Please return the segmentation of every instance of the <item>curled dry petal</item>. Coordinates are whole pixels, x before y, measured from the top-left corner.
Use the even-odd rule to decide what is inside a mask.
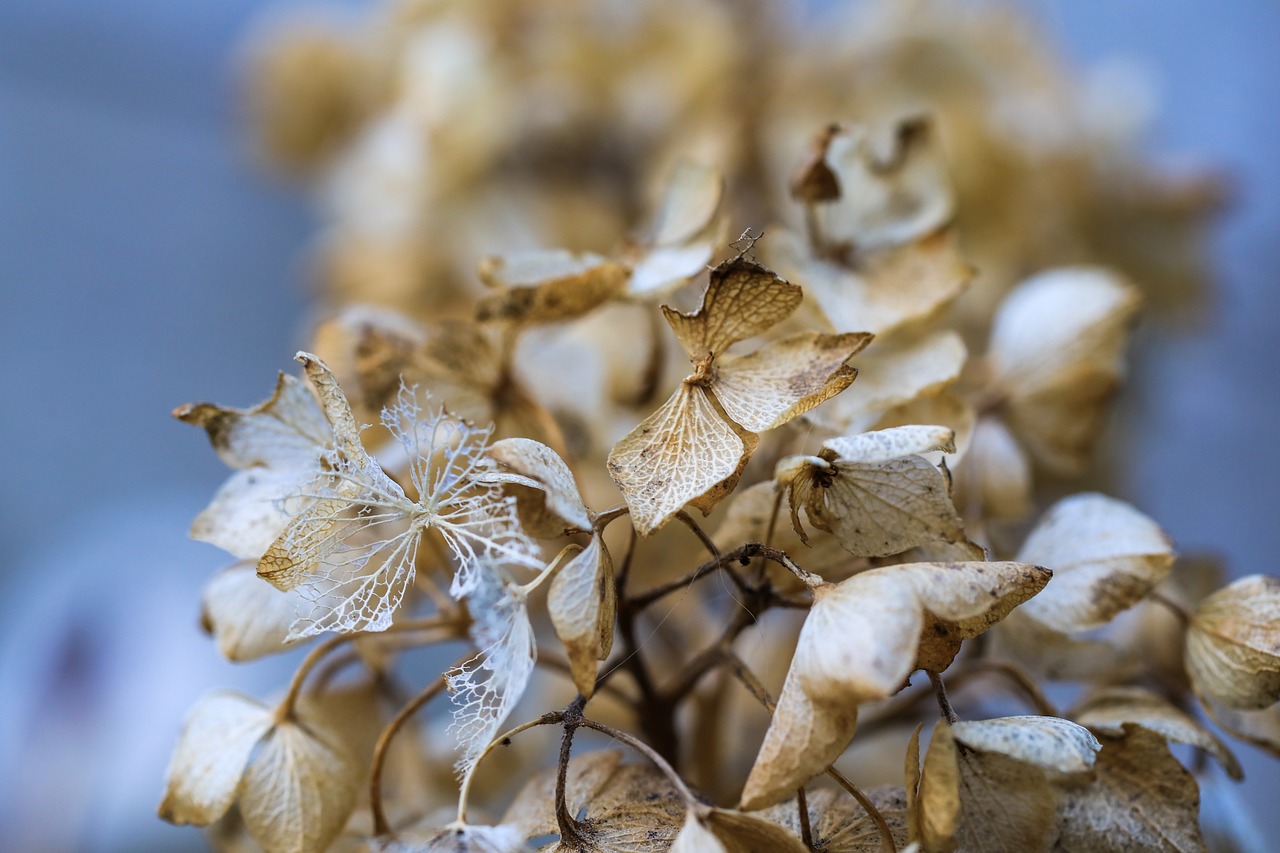
[[[234,693],[218,691],[204,696],[188,713],[168,768],[165,796],[159,808],[159,816],[172,823],[205,826],[220,818],[236,799],[245,768],[254,749],[274,724],[272,712],[256,700]]]
[[[1167,576],[1174,562],[1173,546],[1164,531],[1153,521],[1124,502],[1094,492],[1067,497],[1053,506],[1035,527],[1018,554],[1018,560],[1049,566],[1055,574],[1045,591],[1021,611],[1029,617],[1054,630],[1067,633],[1099,627],[1138,602]]]
[[[1209,596],[1197,608],[1186,635],[1186,667],[1197,691],[1230,708],[1245,710],[1261,709],[1280,701],[1280,579],[1261,575],[1252,575],[1238,580]]]
[[[666,195],[652,225],[651,232],[630,257],[632,268],[627,287],[629,295],[639,298],[654,298],[664,296],[702,271],[710,260],[721,235],[716,215],[724,194],[724,178],[718,170],[684,161],[678,164],[668,186]]]
[[[284,651],[299,641],[288,639],[290,627],[296,617],[300,601],[296,594],[279,590],[258,576],[255,561],[241,561],[224,569],[212,578],[203,591],[201,619],[203,627],[213,635],[222,654],[229,660],[241,662]]]
[[[1071,721],[1049,716],[1018,716],[983,720],[958,722],[952,725],[952,732],[956,741],[981,752],[998,753],[1017,760],[1061,773],[1075,773],[1086,772],[1093,766],[1100,744],[1087,728]]]
[[[1125,723],[1137,724],[1162,736],[1167,740],[1190,745],[1208,752],[1218,760],[1232,779],[1239,780],[1243,778],[1243,772],[1236,758],[1225,745],[1196,719],[1157,694],[1142,688],[1114,686],[1102,689],[1089,697],[1070,714],[1077,722],[1100,734],[1115,737],[1123,737]]]
[[[958,497],[967,512],[977,513],[990,518],[1022,518],[1032,509],[1030,460],[1000,418],[980,417],[974,426],[968,452],[957,471]]]
[[[880,853],[885,849],[879,827],[857,800],[843,790],[827,788],[806,791],[811,835],[815,849],[830,853]],[[864,792],[886,821],[898,851],[907,845],[907,801],[903,787],[879,787]],[[762,811],[761,816],[785,828],[798,838],[802,833],[796,800],[792,798]]]
[[[567,525],[583,530],[591,530],[593,516],[584,503],[574,477],[567,464],[553,449],[539,442],[525,438],[508,438],[491,443],[487,455],[497,463],[501,471],[487,478],[492,481],[516,483],[540,490],[544,497],[546,509],[562,520],[561,528]],[[506,479],[503,474],[516,476],[524,479]]]
[[[492,287],[502,288],[501,292],[481,299],[477,307],[477,318],[482,321],[502,320],[524,325],[566,321],[582,315],[622,293],[626,286],[629,272],[624,265],[590,253],[578,255],[562,250],[528,252],[490,258],[481,265],[480,278]]]
[[[616,593],[611,558],[599,535],[594,535],[586,547],[561,569],[552,582],[547,605],[554,630],[565,646],[574,683],[583,697],[590,698],[594,691],[598,661],[606,659],[612,648],[616,608]]]

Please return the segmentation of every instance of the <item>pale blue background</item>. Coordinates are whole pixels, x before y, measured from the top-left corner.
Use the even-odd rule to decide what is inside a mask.
[[[242,670],[223,663],[196,629],[197,590],[223,559],[214,549],[185,541],[185,527],[225,474],[199,433],[167,418],[173,405],[199,398],[248,405],[264,396],[277,369],[287,368],[306,320],[302,253],[316,226],[303,199],[261,178],[247,162],[236,124],[231,56],[250,16],[265,4],[243,0],[0,0],[0,495],[0,827],[13,850],[199,850],[197,833],[169,828],[151,817],[181,712],[206,688],[234,684],[261,692],[280,682],[279,662]],[[1280,422],[1280,364],[1276,344],[1280,263],[1280,5],[1269,0],[1221,2],[1043,0],[1030,5],[1072,60],[1082,64],[1122,56],[1145,66],[1163,101],[1151,141],[1153,150],[1194,153],[1229,170],[1239,194],[1213,245],[1221,276],[1215,312],[1188,338],[1149,341],[1132,379],[1142,392],[1125,411],[1141,425],[1124,494],[1167,527],[1185,550],[1215,549],[1230,557],[1235,573],[1280,573],[1280,458],[1272,432]],[[1253,776],[1250,809],[1275,837],[1277,766],[1240,747]]]

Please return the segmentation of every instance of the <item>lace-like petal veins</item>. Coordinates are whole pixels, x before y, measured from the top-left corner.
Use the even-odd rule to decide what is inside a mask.
[[[695,360],[711,355],[719,355],[734,343],[762,333],[786,318],[798,307],[802,299],[802,289],[782,279],[769,269],[739,256],[723,263],[713,270],[701,306],[697,312],[687,315],[663,306],[664,316],[688,354]]]
[[[687,813],[686,820],[670,849],[674,853],[754,853],[758,851],[777,851],[781,853],[807,853],[808,849],[797,836],[771,821],[732,810],[713,808],[704,816],[691,811]]]
[[[904,339],[896,336],[887,341],[879,341],[858,359],[859,378],[856,383],[821,407],[808,414],[808,418],[823,427],[842,434],[851,434],[870,428],[881,414],[920,398],[935,394],[958,377],[967,357],[967,350],[960,336],[955,331],[945,330],[914,335]],[[936,423],[928,420],[915,423]]]
[[[220,652],[231,661],[241,662],[284,651],[296,642],[287,639],[299,602],[297,594],[280,591],[257,575],[255,562],[242,561],[231,565],[214,576],[205,588],[202,597],[202,624],[216,639]]]
[[[1056,848],[1064,853],[1114,853],[1137,850],[1157,850],[1172,853],[1202,853],[1207,849],[1199,825],[1199,791],[1195,780],[1171,754],[1162,736],[1128,723],[1122,738],[1104,736],[1091,781],[1061,785],[1057,814],[1059,834]]]
[[[775,428],[812,409],[849,387],[858,374],[844,363],[868,344],[872,336],[864,334],[827,335],[816,333],[804,333],[767,344],[745,356],[723,356],[719,360],[713,388],[717,398],[730,418],[749,431],[760,432]]]
[[[280,470],[262,467],[236,472],[222,485],[209,505],[197,516],[190,530],[191,538],[218,546],[240,559],[259,559],[308,500],[297,493],[315,474],[322,448],[314,446],[311,467]]]
[[[1095,737],[1083,726],[1067,720],[1048,716],[1017,716],[983,720],[963,721],[952,724],[952,732],[956,741],[983,753],[998,753],[1025,763],[1062,773],[1084,773],[1091,768],[1101,747]]]
[[[303,364],[304,370],[318,397],[332,432],[334,444],[344,457],[348,465],[363,467],[374,464],[361,443],[359,425],[336,377],[326,365],[313,355],[300,351],[294,358]]]
[[[599,535],[592,537],[588,546],[559,571],[552,582],[547,602],[548,611],[556,634],[565,646],[574,683],[583,697],[589,698],[593,695],[597,671],[597,663],[607,657],[612,648],[616,610],[616,593],[610,556]]]
[[[590,253],[578,255],[562,250],[528,252],[490,258],[481,265],[480,276],[490,286],[504,288],[501,292],[481,299],[476,307],[479,321],[501,320],[524,324],[559,322],[579,317],[622,293],[627,284],[629,270],[624,265]]]
[[[1138,687],[1108,687],[1090,696],[1070,714],[1078,723],[1100,734],[1115,737],[1124,736],[1124,723],[1133,723],[1158,734],[1167,740],[1190,745],[1207,752],[1217,759],[1232,779],[1238,781],[1243,779],[1243,772],[1236,758],[1224,744],[1195,718],[1175,706],[1159,694]]]
[[[522,483],[543,492],[547,508],[567,524],[588,531],[592,526],[592,516],[582,499],[575,478],[565,462],[554,450],[539,442],[524,438],[507,438],[493,443],[488,450],[488,456],[497,463],[500,471],[492,478],[501,482],[503,473],[519,475],[531,482]]]
[[[498,733],[500,727],[524,692],[536,661],[536,639],[529,620],[525,596],[511,584],[500,566],[483,559],[474,566],[474,582],[465,597],[473,620],[470,630],[472,642],[479,651],[472,659],[447,673],[447,685],[454,702],[454,718],[450,727],[462,750],[455,767],[460,777],[469,772],[483,749]]]
[[[1187,671],[1197,691],[1230,708],[1242,710],[1263,709],[1280,701],[1280,579],[1254,574],[1238,580],[1209,596],[1197,608],[1186,635],[1185,649]]]
[[[784,682],[776,709],[742,793],[740,808],[750,811],[765,808],[794,795],[795,790],[826,769],[843,751],[853,738],[857,721],[857,705],[852,702],[816,700],[803,688],[797,666],[794,662]],[[798,646],[796,655],[798,659],[802,651]]]
[[[318,853],[325,850],[342,829],[355,805],[361,780],[354,762],[330,734],[311,725],[306,728],[284,721],[265,738],[244,776],[239,797],[240,810],[248,831],[267,853]]]
[[[221,818],[236,798],[244,770],[255,747],[271,728],[273,721],[272,712],[256,700],[234,693],[220,691],[204,695],[188,713],[168,768],[165,796],[159,807],[159,816],[172,823],[205,826]]]
[[[686,383],[655,413],[642,422],[614,447],[608,459],[609,473],[622,492],[630,510],[633,526],[642,535],[648,535],[662,526],[684,506],[713,491],[726,480],[734,480],[751,449],[737,431],[725,422],[704,389]]]
[[[995,385],[1007,395],[1005,410],[1008,424],[1038,461],[1050,469],[1065,474],[1075,474],[1087,462],[1092,443],[1102,423],[1104,408],[1122,373],[1122,358],[1128,327],[1139,308],[1139,292],[1107,270],[1075,266],[1041,273],[1015,288],[1000,306],[994,319],[988,355],[995,374]]]
[[[1069,497],[1056,503],[1034,528],[1018,555],[1018,560],[1052,567],[1055,576],[1043,593],[1028,603],[1021,612],[1055,630],[1067,633],[1100,627],[1139,601],[1167,577],[1175,561],[1171,542],[1163,530],[1153,521],[1126,503],[1093,492]]]

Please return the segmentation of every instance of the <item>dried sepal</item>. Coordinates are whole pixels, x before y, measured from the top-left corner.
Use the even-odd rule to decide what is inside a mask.
[[[879,827],[857,800],[843,790],[824,788],[806,792],[810,827],[814,848],[828,853],[880,853],[885,849]],[[879,787],[865,791],[866,796],[880,813],[888,825],[896,847],[901,851],[907,844],[907,797],[902,787]],[[802,833],[797,803],[794,798],[766,809],[759,815],[784,828],[798,838]]]
[[[256,570],[256,561],[241,561],[224,568],[206,584],[202,594],[201,623],[216,640],[219,650],[228,660],[241,662],[284,651],[300,640],[289,639],[290,627],[295,619],[300,601],[296,594],[279,590],[258,576]]]
[[[1040,567],[1016,563],[977,563],[907,564],[865,571],[837,584],[825,584],[814,588],[815,600],[799,636],[794,657],[771,724],[743,792],[741,807],[752,810],[775,804],[833,762],[853,738],[858,705],[893,695],[905,684],[907,676],[919,666],[941,672],[951,661],[963,640],[977,635],[1043,587],[1050,574]]]
[[[1063,782],[1059,787],[1057,849],[1067,853],[1106,853],[1137,850],[1155,850],[1197,853],[1206,849],[1198,824],[1199,794],[1195,779],[1172,756],[1162,736],[1137,725],[1125,724],[1123,737],[1102,736],[1094,777],[1088,782]]]
[[[558,768],[553,767],[542,771],[526,782],[503,816],[503,824],[517,826],[526,839],[558,832],[555,811],[555,793]],[[566,775],[565,798],[570,814],[579,814],[617,771],[623,757],[622,753],[615,749],[579,753],[570,759]]]
[[[1100,627],[1147,595],[1167,576],[1175,560],[1170,539],[1156,523],[1126,503],[1097,493],[1085,493],[1062,499],[1043,516],[1020,550],[1017,559],[1050,567],[1055,574],[1043,593],[1020,612],[1053,630],[1070,633]]]
[[[793,527],[803,537],[797,513],[802,505],[812,525],[835,534],[848,552],[856,556],[875,557],[899,553],[933,540],[954,541],[963,539],[963,524],[950,499],[946,474],[920,454],[936,451],[954,452],[953,432],[942,426],[905,426],[827,440],[819,457],[796,457],[779,463],[779,480],[789,485]]]
[[[724,178],[718,170],[683,160],[674,170],[664,198],[647,235],[625,256],[632,268],[627,284],[627,293],[634,298],[660,298],[691,279],[706,267],[721,236],[717,214],[724,194]]]
[[[508,438],[491,443],[486,454],[498,464],[499,472],[487,479],[497,482],[507,482],[539,490],[547,512],[559,519],[560,534],[566,525],[585,531],[592,530],[593,515],[583,501],[573,474],[562,458],[551,448],[540,442],[525,438]],[[527,519],[534,514],[531,509],[522,506],[521,518]],[[556,525],[544,521],[534,526],[549,531]]]
[[[986,416],[978,418],[973,428],[968,450],[961,465],[957,469],[957,500],[966,510],[990,518],[1020,518],[1032,511],[1032,472],[1029,458],[1000,418]]]
[[[245,768],[257,744],[270,730],[274,722],[271,710],[255,700],[236,693],[218,691],[202,697],[188,712],[168,769],[165,796],[159,807],[159,816],[172,823],[205,826],[222,817],[236,799]]]
[[[1238,710],[1216,703],[1212,699],[1202,696],[1201,700],[1208,715],[1219,727],[1234,737],[1265,751],[1280,759],[1280,703],[1261,710]]]
[[[288,721],[278,724],[264,739],[244,775],[239,794],[239,807],[247,828],[266,853],[318,853],[325,850],[343,828],[355,804],[362,779],[354,761],[340,743],[312,720],[305,726]]]
[[[560,570],[552,582],[547,601],[548,612],[556,634],[565,646],[574,683],[583,697],[590,698],[594,693],[598,661],[606,659],[612,648],[617,603],[612,563],[609,553],[600,537],[594,535],[587,546]]]
[[[671,846],[672,853],[756,853],[760,851],[777,851],[781,853],[804,853],[808,850],[798,837],[775,823],[763,818],[731,810],[711,807],[687,812],[684,825]]]
[[[1212,755],[1218,760],[1231,778],[1238,781],[1243,778],[1243,772],[1235,756],[1218,738],[1195,718],[1158,694],[1139,687],[1111,686],[1092,693],[1071,712],[1071,716],[1080,724],[1100,734],[1115,737],[1123,737],[1125,723],[1137,724],[1160,735],[1169,741],[1191,745]]]
[[[494,826],[454,823],[443,827],[430,827],[414,828],[397,833],[391,837],[373,839],[369,844],[368,853],[525,853],[531,849],[525,840],[526,836],[519,828],[505,823]]]
[[[261,556],[299,508],[301,487],[313,477],[333,435],[317,401],[302,382],[281,372],[271,398],[245,411],[206,403],[188,404],[175,409],[174,414],[179,420],[204,428],[221,460],[236,471],[220,489],[209,506],[196,517],[191,530],[192,538],[214,544],[242,559],[255,559]]]
[[[1187,670],[1196,691],[1230,708],[1241,710],[1258,710],[1280,702],[1280,579],[1262,575],[1252,575],[1235,581],[1203,600],[1196,610],[1187,630],[1185,656]]]
[[[546,849],[550,853],[663,853],[669,850],[685,818],[686,804],[682,796],[661,772],[649,766],[622,765],[586,803],[577,828],[579,837],[575,840],[562,838]]]
[[[525,325],[559,322],[579,317],[622,293],[626,286],[629,272],[626,266],[591,253],[578,255],[562,250],[544,250],[488,258],[480,267],[480,278],[491,287],[500,288],[500,292],[480,300],[477,306],[477,318],[482,321],[499,320]]]
[[[1017,716],[954,723],[951,728],[955,740],[974,750],[986,753],[998,753],[1025,763],[1061,773],[1085,773],[1093,766],[1100,744],[1087,728],[1069,720],[1047,716]]]
[[[847,387],[857,374],[843,363],[868,343],[869,335],[800,335],[769,344],[746,356],[724,355],[724,351],[736,342],[764,332],[790,314],[800,304],[800,289],[755,263],[738,256],[716,267],[698,312],[685,314],[663,307],[668,322],[691,359],[695,370],[665,404],[613,447],[607,469],[627,501],[635,529],[644,536],[655,531],[687,504],[708,512],[733,488],[756,445],[756,432],[774,428],[799,415]]]
[[[403,381],[411,385],[422,381],[420,362],[432,333],[426,327],[391,309],[368,305],[352,305],[341,308],[318,325],[312,335],[313,352],[332,369],[354,411],[362,421],[376,420],[381,411],[395,396]]]

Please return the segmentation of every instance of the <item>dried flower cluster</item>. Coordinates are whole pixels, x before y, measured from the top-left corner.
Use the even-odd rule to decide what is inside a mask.
[[[263,152],[325,193],[330,219],[318,261],[329,301],[296,376],[282,374],[270,399],[249,409],[188,404],[174,414],[203,429],[233,472],[191,531],[237,559],[206,587],[202,622],[229,660],[245,661],[311,644],[286,691],[269,702],[219,690],[196,702],[178,739],[160,812],[168,821],[207,826],[218,849],[267,851],[1009,851],[1204,850],[1197,777],[1169,749],[1181,743],[1240,777],[1238,761],[1206,722],[1280,755],[1280,579],[1253,575],[1217,590],[1212,566],[1177,559],[1166,533],[1134,507],[1093,491],[1052,498],[1085,470],[1123,373],[1127,335],[1143,300],[1185,305],[1196,234],[1215,193],[1209,183],[1162,181],[1129,150],[1128,132],[1064,81],[1021,25],[990,10],[892,2],[820,34],[718,2],[401,2],[352,29],[286,28],[260,45],[251,78]]]

